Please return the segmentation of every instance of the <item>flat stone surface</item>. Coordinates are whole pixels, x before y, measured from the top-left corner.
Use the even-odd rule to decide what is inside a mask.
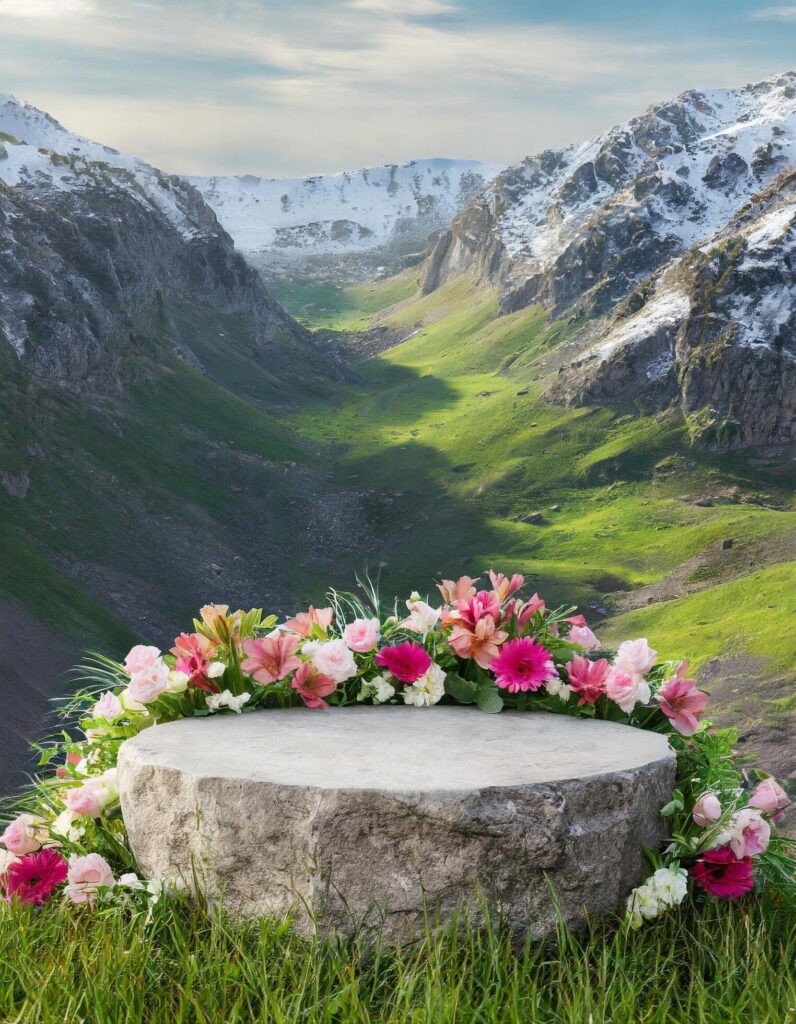
[[[286,915],[293,908],[299,928],[310,929],[309,906],[321,927],[351,930],[365,920],[383,919],[387,934],[409,931],[422,917],[424,899],[445,917],[478,889],[517,926],[543,936],[556,924],[547,883],[552,883],[569,924],[578,924],[584,915],[615,910],[644,873],[642,846],[656,846],[666,835],[659,809],[671,796],[675,761],[664,736],[616,724],[537,712],[504,712],[493,716],[465,707],[408,708],[368,706],[315,712],[300,708],[178,721],[146,730],[123,745],[119,759],[121,803],[132,848],[148,877],[198,876],[211,901],[220,897],[231,912]]]

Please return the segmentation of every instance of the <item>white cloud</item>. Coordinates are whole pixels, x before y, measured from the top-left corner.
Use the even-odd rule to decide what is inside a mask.
[[[751,15],[753,19],[758,20],[787,21],[796,21],[796,5],[775,5],[759,9],[755,11]]]
[[[409,16],[419,17],[452,14],[457,11],[457,7],[442,0],[349,0],[348,7],[355,10],[361,10],[390,15],[394,17]]]
[[[29,19],[44,19],[59,18],[64,16],[89,14],[95,11],[93,0],[0,0],[0,16]]]

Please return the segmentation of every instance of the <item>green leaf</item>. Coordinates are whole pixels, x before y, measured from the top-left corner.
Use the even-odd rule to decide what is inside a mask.
[[[499,691],[494,685],[488,683],[486,684],[481,684],[478,688],[475,701],[480,710],[486,713],[499,713],[503,708],[504,704],[503,699]]]
[[[445,693],[461,703],[466,704],[470,704],[475,701],[479,690],[478,684],[470,680],[467,680],[455,673],[449,673],[445,679]]]

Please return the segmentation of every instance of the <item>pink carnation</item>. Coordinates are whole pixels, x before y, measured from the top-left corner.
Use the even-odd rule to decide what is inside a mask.
[[[501,648],[499,653],[492,663],[491,668],[495,674],[498,687],[507,689],[510,693],[536,691],[547,681],[557,677],[557,673],[549,652],[545,648],[530,637],[523,637],[507,641]]]
[[[580,655],[574,654],[571,661],[566,666],[572,690],[579,695],[579,705],[594,704],[605,691],[605,685],[610,669],[609,662],[605,659],[591,661]]]
[[[681,662],[674,676],[663,685],[657,695],[661,710],[672,722],[676,730],[686,737],[692,735],[698,727],[699,719],[709,700],[709,695],[697,689],[695,681],[683,677],[688,667],[688,662]]]
[[[67,876],[67,862],[61,854],[52,849],[44,849],[25,856],[9,865],[4,876],[6,897],[9,902],[15,899],[22,903],[40,905],[48,900],[56,887],[62,883]]]
[[[397,645],[384,647],[376,655],[375,662],[393,674],[396,678],[405,683],[413,683],[419,679],[428,671],[432,664],[432,659],[421,645],[413,641],[406,641]]]
[[[754,883],[752,862],[749,858],[737,859],[730,846],[723,846],[716,849],[705,852],[690,869],[691,875],[702,888],[721,899],[738,899],[753,889]]]
[[[343,638],[350,649],[359,653],[365,653],[371,651],[377,644],[380,632],[380,624],[378,618],[360,619],[354,620],[345,626]]]
[[[74,904],[92,904],[95,897],[100,888],[112,888],[116,883],[110,866],[102,856],[96,853],[91,853],[84,856],[72,856],[69,861],[67,880],[67,895]]]

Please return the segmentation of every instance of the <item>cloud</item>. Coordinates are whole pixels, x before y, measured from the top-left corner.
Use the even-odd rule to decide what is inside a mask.
[[[796,5],[775,5],[756,10],[752,13],[751,17],[756,20],[781,21],[796,21]]]
[[[93,0],[0,0],[0,16],[29,19],[42,19],[59,18],[64,16],[89,14],[95,11]]]
[[[413,16],[418,17],[442,15],[457,13],[458,8],[442,0],[350,0],[348,7],[354,10],[359,10],[391,15],[398,18],[405,16]]]

